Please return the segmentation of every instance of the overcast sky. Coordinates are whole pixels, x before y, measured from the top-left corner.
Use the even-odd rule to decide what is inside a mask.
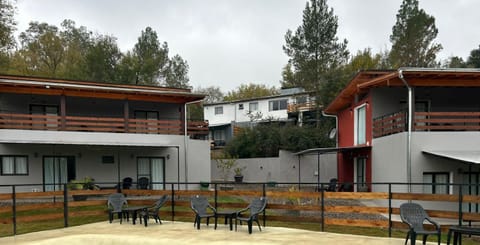
[[[220,86],[223,92],[231,91],[243,83],[261,83],[279,88],[282,68],[287,62],[288,58],[283,52],[284,36],[288,29],[295,30],[302,22],[302,12],[305,7],[306,0],[112,0],[18,0],[17,9],[18,32],[23,31],[27,28],[30,21],[46,22],[59,27],[63,19],[73,19],[78,26],[82,25],[95,32],[114,35],[118,40],[118,45],[124,52],[133,48],[142,30],[149,25],[156,31],[161,42],[168,42],[171,56],[178,54],[188,61],[190,84],[194,87]],[[375,52],[391,48],[389,36],[396,20],[396,16],[402,0],[328,0],[328,4],[339,18],[339,28],[337,34],[339,38],[348,40],[348,48],[352,54],[369,47]],[[439,58],[445,59],[453,55],[466,58],[471,50],[480,47],[480,0],[420,0],[420,6],[429,14],[434,16],[439,33],[436,41],[444,46]]]

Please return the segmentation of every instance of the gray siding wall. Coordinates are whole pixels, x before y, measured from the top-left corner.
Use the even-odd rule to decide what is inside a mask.
[[[280,151],[278,158],[261,158],[239,159],[237,161],[237,166],[240,167],[245,166],[246,168],[243,172],[245,182],[267,182],[272,181],[279,182],[298,183],[300,173],[301,182],[316,183],[317,181],[317,174],[316,176],[318,159],[317,155],[312,155],[302,156],[299,164],[299,158],[292,153],[287,151]],[[325,154],[320,156],[320,182],[328,183],[331,178],[337,178],[337,161],[336,154]],[[212,180],[217,181],[223,181],[220,172],[217,167],[217,162],[214,160],[211,161],[211,172]],[[228,181],[233,181],[233,170]]]
[[[422,153],[425,150],[430,150],[477,151],[480,144],[480,132],[412,132],[412,183],[423,183],[423,172],[450,172],[450,183],[462,183],[465,181],[459,173],[459,168],[462,171],[468,170],[468,164],[460,161],[447,159]],[[373,139],[372,154],[373,159],[372,182],[407,182],[406,163],[406,141],[407,133],[399,133],[392,135]],[[423,189],[419,186],[414,186],[411,191],[415,192],[422,193]],[[480,171],[480,166],[474,164],[471,169],[476,172]],[[385,191],[386,186],[381,189],[377,188],[373,191]],[[456,191],[451,187],[451,193]]]

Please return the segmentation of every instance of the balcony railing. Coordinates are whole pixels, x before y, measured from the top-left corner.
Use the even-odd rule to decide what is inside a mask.
[[[184,123],[180,120],[156,120],[130,119],[106,117],[86,117],[74,116],[42,115],[0,113],[0,129],[16,129],[35,130],[68,131],[91,132],[131,133],[150,134],[184,135]],[[187,123],[187,134],[195,138],[206,136],[208,133],[208,122],[202,121],[192,121]]]
[[[414,120],[413,131],[480,131],[480,112],[415,112]],[[407,112],[398,112],[396,113],[377,118],[373,120],[373,136],[374,138],[406,131],[407,129]]]
[[[290,113],[302,111],[310,111],[315,109],[315,102],[313,101],[309,101],[311,102],[299,103],[289,103],[287,106],[287,112]]]

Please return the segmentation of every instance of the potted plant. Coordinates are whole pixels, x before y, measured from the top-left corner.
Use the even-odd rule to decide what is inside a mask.
[[[244,166],[242,167],[238,167],[234,169],[235,174],[234,176],[235,182],[239,183],[243,181],[243,170],[247,168]]]
[[[70,190],[98,190],[99,188],[98,186],[94,184],[94,179],[90,177],[87,176],[80,180],[72,180],[67,184],[67,188]],[[73,199],[76,201],[83,201],[87,199],[88,195],[72,195]]]

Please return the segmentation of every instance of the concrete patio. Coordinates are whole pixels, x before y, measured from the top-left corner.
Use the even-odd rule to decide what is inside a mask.
[[[71,245],[82,244],[96,245],[105,244],[156,244],[227,244],[295,244],[324,244],[347,245],[365,244],[376,245],[403,245],[405,240],[397,238],[386,238],[328,233],[277,227],[267,227],[259,231],[258,227],[254,227],[253,234],[249,235],[246,225],[240,226],[237,232],[229,230],[228,226],[220,225],[217,230],[213,230],[213,225],[207,226],[203,224],[200,230],[195,229],[191,223],[163,221],[162,225],[150,223],[148,227],[139,224],[135,225],[125,222],[121,224],[117,221],[111,224],[107,221],[96,223],[60,229],[37,232],[9,237],[0,238],[0,244],[4,245],[15,244],[67,244]]]

